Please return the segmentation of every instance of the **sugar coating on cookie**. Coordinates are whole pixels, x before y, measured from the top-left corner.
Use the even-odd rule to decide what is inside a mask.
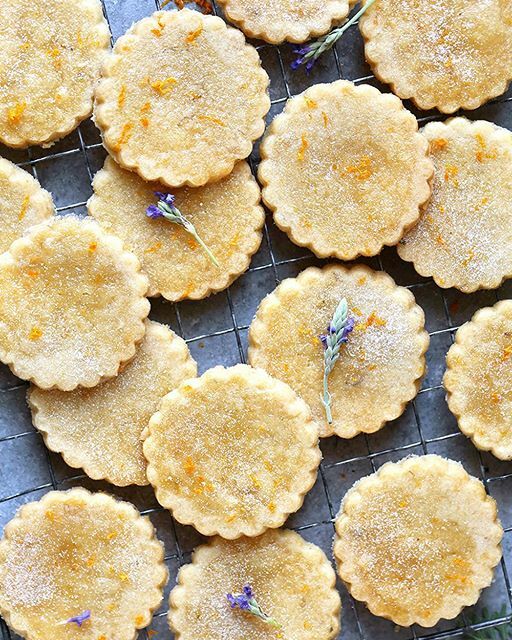
[[[374,3],[360,20],[360,28],[365,41],[365,54],[375,74],[381,81],[391,84],[392,90],[403,99],[411,99],[422,109],[436,108],[445,113],[452,113],[460,108],[475,109],[492,98],[504,93],[512,76],[512,6],[508,0],[487,0],[483,3],[477,0],[387,0]]]
[[[447,355],[447,370],[444,377],[448,406],[457,418],[461,431],[472,439],[475,445],[481,450],[490,451],[497,457],[504,460],[512,460],[512,300],[503,300],[493,307],[479,310],[472,319],[457,331],[454,342]]]
[[[51,195],[45,190],[33,176],[6,159],[0,158],[0,226],[2,230],[0,237],[0,253],[7,250],[13,241],[19,238],[29,227],[44,221],[54,215],[54,207]]]
[[[396,244],[407,229],[416,222],[420,214],[420,207],[430,195],[429,179],[433,169],[431,161],[427,158],[427,143],[419,133],[415,117],[405,109],[399,99],[367,85],[357,85],[341,80],[333,83],[316,85],[288,101],[283,113],[277,116],[269,127],[261,147],[261,162],[258,175],[263,187],[262,194],[265,202],[273,212],[276,224],[298,245],[308,247],[319,257],[336,257],[347,261],[361,255],[370,256],[379,253],[383,246]]]
[[[454,118],[445,123],[431,122],[422,130],[430,145],[430,154],[435,166],[431,198],[418,223],[402,240],[398,247],[399,257],[414,263],[415,268],[421,275],[432,276],[437,284],[444,288],[454,287],[467,293],[483,288],[497,288],[505,278],[512,277],[512,132],[485,121],[472,122],[464,118]]]
[[[161,603],[163,586],[167,580],[163,546],[156,538],[154,529],[148,518],[143,518],[130,503],[118,501],[104,493],[91,493],[80,487],[66,491],[50,492],[39,501],[26,504],[6,526],[0,545],[0,613],[13,630],[29,640],[67,640],[80,637],[99,639],[114,637],[119,640],[132,640],[138,630],[149,624],[153,612]],[[81,627],[69,619],[86,614]]]
[[[248,37],[262,39],[273,44],[277,44],[286,40],[297,43],[305,42],[311,38],[322,35],[328,32],[334,24],[342,21],[346,18],[353,0],[349,4],[347,0],[262,0],[256,3],[251,0],[220,0],[226,17],[240,27]]]
[[[335,265],[323,268],[309,267],[296,278],[286,279],[262,301],[249,330],[249,363],[262,368],[291,386],[311,407],[314,418],[321,427],[321,437],[335,434],[349,439],[361,432],[372,433],[402,414],[407,403],[416,395],[425,367],[425,355],[429,342],[424,326],[424,315],[410,291],[397,285],[386,273],[374,271],[365,266],[356,266],[351,269]],[[320,336],[326,332],[337,306],[344,297],[347,301],[350,317],[355,325],[346,344],[341,347],[339,358],[329,376],[333,423],[328,424],[323,403],[324,350]]]
[[[216,538],[209,544],[198,547],[192,556],[192,563],[184,566],[179,572],[177,585],[170,594],[169,620],[171,628],[181,640],[244,638],[255,640],[333,640],[339,632],[341,602],[335,587],[335,574],[323,551],[315,545],[307,542],[297,533],[287,530],[269,531],[257,538],[228,541]],[[281,627],[276,628],[239,609],[231,609],[225,593],[242,592],[244,585],[250,585],[255,598],[265,614],[272,617]]]
[[[108,235],[94,221],[68,216],[57,217],[31,228],[27,234],[13,243],[8,251],[0,256],[0,360],[9,365],[15,374],[46,389],[55,387],[68,392],[78,386],[93,387],[103,379],[116,375],[121,364],[132,358],[145,330],[144,319],[148,315],[150,306],[145,296],[148,280],[140,271],[140,264],[133,254],[126,251],[118,238]]]
[[[146,461],[143,455],[141,434],[153,413],[157,410],[161,398],[185,380],[196,375],[197,367],[184,341],[163,325],[146,320],[146,332],[133,360],[129,362],[117,376],[89,389],[80,388],[70,392],[55,390],[43,390],[32,385],[28,399],[32,412],[34,425],[42,432],[46,445],[52,450],[62,454],[67,464],[73,467],[82,467],[91,478],[104,479],[118,486],[133,484],[148,485],[146,474]]]
[[[184,188],[173,190],[179,210],[195,227],[198,234],[217,259],[219,266],[214,265],[199,244],[185,229],[164,219],[150,219],[145,214],[146,208],[157,201],[154,191],[165,192],[170,188],[157,183],[147,183],[136,174],[123,169],[108,157],[103,168],[93,179],[94,194],[88,204],[89,212],[105,230],[121,238],[127,248],[136,254],[150,282],[149,295],[161,295],[174,302],[185,298],[200,299],[225,288],[248,267],[250,259],[261,243],[264,212],[259,204],[260,190],[246,162],[237,163],[232,173],[221,181],[196,188]]]
[[[106,59],[110,45],[110,33],[102,12],[101,2],[96,0],[32,0],[26,3],[13,0],[2,0],[0,8],[0,45],[3,55],[0,71],[0,142],[13,147],[24,147],[35,144],[40,145],[61,138],[71,131],[92,112],[94,87],[99,79],[101,66]]]
[[[150,420],[143,447],[144,454],[148,461],[147,475],[161,505],[171,510],[175,518],[183,524],[191,524],[204,535],[219,534],[226,538],[260,535],[265,529],[280,527],[289,514],[299,509],[307,492],[314,485],[321,456],[318,444],[318,429],[307,406],[288,386],[265,373],[245,365],[238,365],[230,368],[214,367],[198,378],[187,381],[163,399],[159,410]]]
[[[247,44],[239,31],[229,27],[219,18],[184,9],[178,12],[157,12],[135,24],[116,44],[111,57],[103,69],[103,77],[96,92],[95,120],[102,131],[104,143],[110,153],[123,167],[136,171],[146,180],[159,181],[171,186],[199,186],[226,176],[231,172],[236,161],[247,157],[251,153],[253,141],[264,132],[264,117],[271,104],[266,90],[270,80],[262,68],[256,49]]]
[[[387,618],[404,627],[415,623],[431,628],[441,619],[454,619],[462,608],[476,603],[482,589],[490,585],[494,569],[501,557],[502,528],[498,520],[496,502],[486,494],[483,484],[469,475],[459,463],[433,455],[406,458],[397,463],[387,463],[376,473],[360,481],[346,494],[335,522],[336,533],[334,551],[339,573],[355,599],[365,602],[373,614]]]

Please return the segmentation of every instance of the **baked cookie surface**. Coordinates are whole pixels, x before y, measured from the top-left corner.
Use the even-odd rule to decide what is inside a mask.
[[[105,479],[118,486],[133,484],[148,485],[146,474],[146,461],[143,455],[141,434],[153,413],[157,410],[161,398],[185,380],[197,375],[197,367],[184,341],[163,325],[146,320],[146,332],[133,360],[129,362],[117,376],[91,389],[80,388],[70,392],[55,390],[43,390],[32,385],[28,398],[32,413],[34,425],[42,432],[45,443],[51,450],[62,454],[67,464],[73,467],[82,467],[92,479]]]
[[[145,329],[144,320],[149,312],[149,303],[145,297],[148,283],[135,256],[124,250],[121,240],[103,232],[96,222],[68,216],[54,218],[34,227],[22,238],[16,240],[0,258],[0,360],[9,365],[15,375],[33,382],[43,389],[58,388],[68,392],[78,386],[93,387],[105,378],[117,375],[120,365],[134,356],[137,343],[142,339]]]
[[[265,373],[245,365],[238,365],[230,368],[214,367],[198,378],[187,381],[163,399],[159,410],[150,420],[143,447],[144,454],[148,461],[147,478],[154,487],[159,503],[172,511],[174,517],[182,524],[191,524],[204,535],[219,534],[226,538],[261,535],[266,529],[280,527],[289,514],[299,509],[306,494],[314,484],[321,456],[318,444],[318,427],[312,420],[308,407],[288,386]]]
[[[497,288],[504,279],[512,276],[512,132],[485,121],[472,122],[464,118],[453,118],[444,123],[434,122],[427,124],[423,131],[430,144],[430,153],[435,165],[432,196],[416,226],[406,234],[398,246],[398,253],[402,259],[413,262],[416,271],[424,276],[432,276],[439,286],[445,288],[454,287],[466,293],[483,288]]]
[[[2,231],[0,238],[0,253],[7,250],[14,240],[18,239],[29,227],[44,221],[54,215],[54,207],[51,195],[45,190],[33,176],[6,159],[0,158],[0,227]]]
[[[261,39],[271,43],[276,44],[286,41],[298,43],[305,42],[311,38],[327,33],[333,25],[343,21],[348,15],[353,0],[349,4],[348,0],[262,0],[256,3],[250,0],[219,0],[227,18],[241,28],[248,37]]]
[[[219,266],[213,264],[204,251],[186,230],[164,219],[149,219],[145,214],[146,208],[156,200],[154,191],[167,191],[167,187],[153,183],[146,183],[136,174],[123,169],[108,157],[103,168],[93,180],[94,193],[88,204],[89,212],[105,230],[121,238],[128,249],[136,254],[150,282],[149,295],[161,295],[174,302],[185,298],[200,299],[225,288],[249,266],[250,259],[261,243],[264,212],[259,204],[260,190],[246,162],[237,163],[232,173],[222,180],[202,187],[173,190],[177,206],[185,217],[194,225],[198,233],[217,259]]]
[[[169,623],[178,640],[245,638],[257,640],[332,640],[337,636],[340,626],[340,599],[335,587],[335,574],[324,553],[316,546],[307,542],[297,533],[287,530],[268,531],[257,538],[242,538],[232,542],[216,537],[209,544],[198,547],[192,556],[192,563],[184,566],[180,571],[177,585],[170,594]],[[244,586],[249,585],[265,614],[271,616],[281,627],[275,627],[239,609],[231,609],[226,596],[227,592],[241,592]]]
[[[286,382],[308,403],[321,430],[321,436],[337,435],[350,439],[361,432],[371,433],[402,414],[407,403],[416,395],[425,367],[425,353],[430,342],[424,327],[424,315],[410,291],[396,285],[388,275],[361,265],[349,269],[334,264],[321,269],[312,266],[294,278],[286,279],[262,301],[249,330],[249,361],[251,365],[265,369],[271,375]],[[324,350],[320,337],[325,332],[342,297],[346,299],[354,327],[346,343],[340,350],[339,359],[329,376],[329,389],[332,405],[332,424],[328,423],[322,401],[324,366]]]
[[[367,85],[357,85],[341,80],[330,84],[318,84],[288,101],[283,112],[273,120],[260,147],[262,160],[258,174],[262,187],[263,200],[273,212],[276,225],[288,234],[295,244],[308,247],[319,257],[336,257],[343,260],[350,260],[360,255],[370,256],[379,253],[383,246],[396,244],[402,236],[419,218],[421,206],[430,196],[429,180],[434,169],[427,155],[427,143],[419,133],[416,118],[404,108],[399,99]]]
[[[0,141],[9,146],[20,147],[45,144],[65,136],[92,112],[94,87],[99,78],[101,66],[105,60],[110,46],[110,35],[99,0],[33,0],[29,2],[18,2],[14,0],[3,0],[0,7],[0,47],[3,53],[0,76]]]
[[[397,463],[386,463],[374,474],[361,480],[346,494],[335,522],[336,533],[334,551],[340,576],[346,583],[353,597],[366,603],[372,613],[389,619],[403,627],[416,623],[425,627],[432,627],[441,619],[454,619],[463,608],[476,602],[482,589],[491,583],[494,569],[501,557],[500,543],[503,531],[497,517],[496,502],[486,494],[483,483],[469,475],[459,463],[444,459],[436,455],[405,458]]]
[[[0,612],[11,628],[28,640],[96,640],[114,637],[118,640],[133,640],[137,630],[149,624],[153,612],[161,603],[163,586],[167,580],[163,546],[157,539],[150,520],[141,516],[130,503],[118,501],[104,493],[91,493],[81,488],[50,492],[39,501],[26,504],[6,526],[0,545]],[[81,625],[70,619],[84,617]]]
[[[425,0],[387,0],[373,4],[360,19],[360,28],[365,41],[365,55],[378,79],[391,85],[393,92],[403,99],[412,99],[420,109],[436,108],[445,113],[452,113],[460,108],[475,109],[489,100],[504,93],[512,76],[512,6],[508,0],[489,0],[483,3],[478,0],[452,0],[448,2]]]
[[[253,141],[263,133],[265,116],[271,105],[267,94],[268,76],[262,68],[257,51],[247,43],[240,32],[228,26],[219,18],[184,9],[177,12],[157,12],[135,24],[115,45],[112,55],[103,70],[103,77],[96,91],[95,118],[107,150],[122,167],[138,172],[145,180],[162,182],[170,186],[199,186],[229,175],[237,161],[250,155]]]
[[[447,354],[447,370],[444,377],[448,406],[457,418],[461,431],[473,440],[476,447],[482,450],[491,451],[496,457],[506,460],[512,460],[512,300],[503,300],[493,307],[479,310],[472,319],[457,331],[454,343]]]

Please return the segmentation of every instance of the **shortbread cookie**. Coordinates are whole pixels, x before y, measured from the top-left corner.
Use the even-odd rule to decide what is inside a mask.
[[[179,572],[177,585],[170,594],[169,623],[178,640],[222,640],[244,638],[255,640],[329,640],[336,638],[340,628],[340,599],[335,587],[335,574],[324,553],[316,546],[307,542],[297,533],[287,530],[270,531],[254,539],[242,538],[235,541],[228,541],[217,538],[195,550],[191,564],[185,565]],[[232,608],[226,594],[242,593],[244,587],[249,588],[263,613],[274,620],[278,627],[265,622],[236,606]]]
[[[0,238],[0,253],[7,250],[14,240],[22,236],[26,229],[33,225],[44,221],[52,216],[54,212],[54,207],[51,195],[46,191],[32,175],[5,159],[0,158],[0,227],[2,231]]]
[[[0,47],[3,53],[0,68],[0,141],[14,148],[45,144],[65,136],[92,112],[94,86],[100,77],[100,69],[107,56],[110,45],[110,33],[102,12],[101,0],[32,0],[28,2],[13,0],[3,0],[0,4]]]
[[[218,182],[194,189],[184,188],[173,192],[176,198],[176,205],[182,213],[195,227],[199,235],[217,259],[219,266],[214,265],[201,247],[185,229],[164,219],[150,219],[144,214],[147,206],[157,201],[154,192],[165,192],[168,188],[158,184],[144,182],[138,175],[120,168],[111,158],[107,158],[104,168],[95,176],[93,184],[95,193],[88,203],[89,212],[105,229],[121,238],[127,247],[135,253],[150,281],[149,295],[161,295],[174,302],[184,298],[199,299],[226,288],[249,266],[251,257],[261,245],[264,210],[259,206],[260,192],[247,163],[239,162],[229,176]]]
[[[147,321],[145,336],[134,358],[117,376],[91,389],[77,389],[71,392],[55,390],[44,390],[32,386],[28,398],[32,412],[34,425],[40,430],[49,449],[61,453],[67,464],[76,468],[82,467],[92,479],[105,479],[118,486],[133,484],[147,485],[146,461],[143,455],[141,434],[153,413],[157,410],[161,398],[185,380],[197,375],[197,367],[184,341],[166,327],[154,322]]]
[[[277,44],[286,40],[291,42],[300,43],[305,42],[310,39],[327,33],[333,25],[343,21],[349,13],[350,3],[346,0],[261,0],[257,2],[250,0],[218,0],[227,18],[241,28],[248,37],[262,39],[273,44]]]
[[[6,526],[0,545],[0,613],[13,630],[28,640],[68,640],[72,638],[133,640],[137,630],[149,624],[153,612],[161,603],[163,586],[167,580],[163,546],[156,538],[154,529],[148,518],[143,518],[131,504],[119,501],[103,493],[91,493],[80,487],[71,490],[50,492],[39,501],[26,504]]]
[[[78,386],[93,387],[103,379],[116,375],[121,364],[131,359],[145,331],[144,318],[148,315],[150,306],[145,296],[148,284],[147,278],[141,274],[138,260],[132,253],[125,251],[120,240],[103,232],[96,222],[69,216],[64,218],[55,218],[34,227],[22,238],[15,241],[7,252],[0,256],[0,360],[9,365],[14,374],[44,389],[57,388],[68,392]]]
[[[455,118],[444,123],[436,122],[430,123],[422,130],[430,143],[431,156],[435,165],[432,197],[418,223],[402,240],[398,248],[399,256],[414,263],[415,268],[421,275],[432,276],[439,286],[445,288],[454,287],[466,293],[482,288],[497,288],[505,278],[512,276],[512,133],[489,122],[481,121],[471,122],[464,118]]]
[[[315,420],[320,424],[321,436],[336,434],[344,438],[351,438],[361,432],[371,433],[402,414],[407,403],[416,395],[425,367],[425,353],[430,342],[424,327],[424,315],[410,291],[397,285],[386,273],[374,271],[365,266],[356,266],[351,269],[336,265],[330,265],[322,269],[310,267],[296,278],[286,279],[262,301],[249,331],[249,361],[253,366],[262,368],[290,385],[310,406]],[[329,376],[333,423],[328,424],[323,402],[324,351],[320,336],[326,332],[336,308],[343,298],[347,300],[350,319],[355,324],[347,343],[341,347],[339,358]]]
[[[136,171],[146,180],[159,181],[171,186],[199,186],[226,176],[232,171],[236,161],[250,155],[253,141],[263,134],[265,115],[271,106],[266,90],[270,80],[262,67],[256,50],[246,42],[239,30],[228,27],[220,18],[185,9],[178,12],[157,12],[135,24],[116,44],[111,57],[103,69],[103,77],[96,92],[95,117],[109,153],[125,168]]]
[[[365,41],[365,55],[378,79],[391,85],[392,90],[403,99],[412,99],[421,110],[435,108],[449,114],[460,108],[475,109],[490,99],[504,93],[512,76],[512,6],[508,0],[455,0],[434,3],[430,0],[387,0],[374,3],[360,20],[360,28]]]
[[[461,431],[473,440],[476,447],[482,450],[490,451],[497,457],[504,460],[512,460],[512,300],[503,300],[493,307],[479,310],[472,319],[457,331],[454,343],[447,354],[447,370],[444,377],[444,385],[447,391],[447,399],[450,410],[456,415]]]
[[[482,589],[491,584],[494,568],[500,560],[503,531],[498,519],[495,501],[486,494],[483,484],[469,475],[459,463],[433,455],[406,458],[397,463],[387,463],[376,473],[360,481],[346,494],[335,522],[336,533],[334,551],[340,576],[346,583],[353,597],[366,603],[372,614],[387,618],[404,627],[416,623],[425,627],[432,627],[441,619],[454,619],[465,606],[476,603]]]
[[[171,510],[175,518],[183,524],[191,524],[204,535],[219,534],[226,538],[260,535],[265,529],[280,527],[289,514],[299,509],[306,494],[314,484],[321,456],[318,444],[318,429],[306,404],[286,385],[263,372],[242,364],[230,368],[214,367],[199,378],[187,381],[164,398],[158,412],[151,418],[143,447],[144,454],[148,461],[147,476],[161,505]]]
[[[433,170],[432,163],[427,157],[427,143],[419,133],[416,118],[405,109],[399,99],[367,85],[356,86],[349,82],[341,80],[333,83],[316,85],[288,101],[283,113],[274,118],[260,147],[262,160],[258,175],[263,187],[263,199],[273,212],[276,224],[298,245],[308,247],[319,257],[333,256],[347,261],[361,255],[370,256],[379,253],[383,246],[396,244],[407,229],[416,222],[420,214],[420,207],[430,195],[429,179]]]

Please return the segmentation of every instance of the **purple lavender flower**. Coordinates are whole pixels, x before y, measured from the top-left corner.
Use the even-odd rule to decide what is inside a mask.
[[[173,194],[160,192],[154,192],[158,199],[171,207],[173,207],[175,203],[175,197]]]
[[[301,65],[305,63],[308,58],[308,54],[311,54],[312,48],[308,45],[301,47],[295,47],[293,50],[297,57],[291,64],[292,70],[297,70]],[[306,71],[309,72],[314,64],[314,58],[310,61],[306,63]]]
[[[85,610],[85,611],[77,615],[70,618],[66,621],[66,624],[75,623],[79,627],[81,627],[83,623],[90,619],[91,615],[91,611],[89,610]]]
[[[157,219],[164,216],[163,212],[161,211],[157,205],[152,204],[148,206],[146,210],[146,214],[149,218],[153,219]]]
[[[254,597],[253,591],[250,585],[246,584],[243,588],[243,593],[226,594],[227,599],[232,610],[233,609],[238,608],[243,611],[246,611],[262,620],[264,622],[278,628],[281,626],[275,619],[270,617],[264,613]]]

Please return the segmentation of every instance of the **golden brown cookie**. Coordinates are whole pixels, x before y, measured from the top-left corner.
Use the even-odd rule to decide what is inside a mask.
[[[406,458],[397,463],[387,463],[376,473],[360,481],[346,494],[335,522],[336,532],[334,551],[340,576],[346,583],[353,597],[366,603],[372,613],[389,619],[401,626],[409,626],[415,623],[425,627],[432,627],[441,619],[454,619],[465,606],[476,603],[482,589],[490,585],[494,568],[500,560],[503,531],[498,519],[495,501],[487,495],[481,482],[467,474],[459,463],[433,455]]]
[[[118,501],[104,493],[91,493],[80,487],[71,490],[50,492],[39,501],[26,504],[6,526],[0,545],[0,613],[13,630],[28,640],[67,640],[71,639],[104,640],[111,638],[118,640],[134,640],[137,630],[149,624],[153,612],[161,603],[163,586],[167,580],[163,545],[157,540],[150,519],[142,517],[130,503]]]
[[[229,176],[215,183],[193,189],[185,188],[173,191],[177,206],[185,217],[194,225],[198,233],[217,259],[218,265],[213,264],[201,247],[185,229],[164,219],[154,220],[144,215],[148,206],[156,201],[154,191],[165,192],[168,188],[157,183],[146,183],[136,174],[120,168],[111,158],[107,158],[104,168],[93,179],[94,194],[88,204],[89,211],[105,230],[118,236],[125,242],[126,247],[135,253],[150,281],[149,295],[161,295],[170,300],[176,301],[184,298],[199,299],[226,288],[249,266],[251,256],[256,252],[261,242],[264,213],[259,203],[260,191],[247,163],[239,161]]]
[[[0,239],[0,252],[6,251],[14,240],[22,236],[26,229],[51,217],[55,211],[51,195],[43,189],[37,180],[30,174],[6,159],[0,158],[0,225],[2,232]]]
[[[324,553],[316,546],[307,542],[297,533],[287,530],[268,531],[255,539],[243,538],[233,541],[214,538],[209,544],[198,547],[193,554],[192,563],[184,566],[179,572],[178,584],[170,594],[169,622],[177,640],[222,640],[244,638],[255,640],[333,640],[339,632],[341,602],[335,587],[335,574]],[[272,618],[278,626],[266,622],[236,606],[232,608],[226,594],[242,593],[244,587],[249,587],[263,614]]]
[[[96,91],[95,120],[102,132],[105,146],[120,165],[137,172],[146,180],[162,182],[170,186],[199,186],[226,176],[232,171],[236,161],[247,157],[251,151],[253,141],[263,134],[265,115],[271,105],[266,91],[270,79],[262,68],[256,49],[246,43],[242,33],[229,27],[219,18],[184,9],[178,12],[157,12],[135,24],[116,44],[111,57],[103,69],[103,77]]]
[[[349,439],[361,432],[372,433],[402,414],[407,403],[416,395],[425,367],[425,353],[430,342],[424,327],[424,315],[410,291],[396,285],[388,275],[361,265],[349,269],[334,264],[321,269],[312,266],[295,278],[286,279],[262,301],[249,330],[249,362],[289,384],[309,405],[321,429],[321,436],[337,435]],[[337,306],[343,298],[347,300],[350,320],[355,325],[346,344],[341,347],[339,358],[328,378],[333,424],[328,423],[323,403],[324,351],[320,336],[326,332]]]
[[[321,0],[261,0],[257,2],[250,0],[218,0],[227,18],[238,26],[249,38],[259,38],[271,43],[276,44],[286,41],[301,43],[326,33],[336,24],[342,22],[347,16],[354,0]]]
[[[454,287],[466,293],[482,288],[495,288],[512,275],[512,132],[485,121],[472,122],[464,118],[453,118],[444,123],[431,122],[422,130],[430,145],[430,153],[435,165],[432,197],[418,223],[399,243],[398,252],[402,259],[413,262],[415,268],[421,275],[432,276],[439,286],[445,288]]]
[[[61,453],[67,464],[76,468],[82,467],[92,479],[105,479],[118,486],[133,484],[148,485],[146,474],[146,461],[143,455],[141,434],[153,413],[157,410],[161,398],[185,380],[197,375],[197,367],[184,341],[163,325],[146,320],[146,332],[133,360],[125,366],[118,376],[90,389],[77,389],[71,392],[55,390],[43,390],[32,385],[28,398],[32,413],[34,425],[40,430],[49,449]]]
[[[387,0],[375,2],[360,20],[360,28],[365,41],[365,55],[378,79],[391,85],[392,90],[403,99],[412,99],[421,110],[435,108],[449,114],[460,108],[475,109],[492,98],[504,93],[512,76],[512,6],[508,0],[453,0],[435,3],[430,0]]]
[[[263,187],[262,194],[265,202],[274,213],[274,221],[296,244],[310,248],[317,256],[349,260],[361,255],[370,256],[379,253],[383,246],[396,244],[407,229],[416,222],[420,214],[420,207],[430,196],[429,181],[433,168],[427,156],[427,143],[419,133],[416,119],[394,95],[383,94],[369,85],[357,85],[341,80],[333,83],[316,85],[288,101],[283,113],[276,117],[268,129],[260,149],[262,159],[258,175]]]
[[[14,0],[3,0],[0,4],[0,47],[3,53],[0,65],[0,141],[14,148],[45,144],[65,136],[92,112],[93,90],[99,78],[101,65],[105,61],[110,44],[110,33],[102,12],[101,2],[96,0],[32,0],[26,3]]]
[[[230,368],[214,367],[198,378],[187,381],[163,399],[159,410],[150,420],[143,447],[144,454],[148,461],[147,476],[161,505],[171,510],[175,519],[184,524],[191,524],[204,535],[218,534],[226,538],[261,535],[267,528],[281,527],[289,514],[298,510],[315,481],[321,456],[318,444],[318,429],[307,406],[288,386],[265,373],[245,365],[238,365]]]
[[[447,355],[447,370],[444,377],[444,385],[447,391],[447,400],[450,410],[456,415],[461,431],[473,440],[476,447],[482,450],[490,451],[497,457],[504,460],[512,460],[512,300],[503,300],[493,307],[479,310],[472,319],[457,331],[454,342]]]
[[[0,256],[0,360],[9,365],[15,375],[32,382],[44,389],[57,388],[68,392],[78,386],[92,387],[104,379],[117,375],[120,365],[134,356],[137,343],[142,339],[145,330],[144,319],[148,315],[150,306],[145,296],[148,284],[147,278],[140,272],[140,264],[133,254],[126,251],[118,238],[104,233],[95,221],[68,216],[55,218],[31,228],[27,234],[13,243],[8,251]]]

